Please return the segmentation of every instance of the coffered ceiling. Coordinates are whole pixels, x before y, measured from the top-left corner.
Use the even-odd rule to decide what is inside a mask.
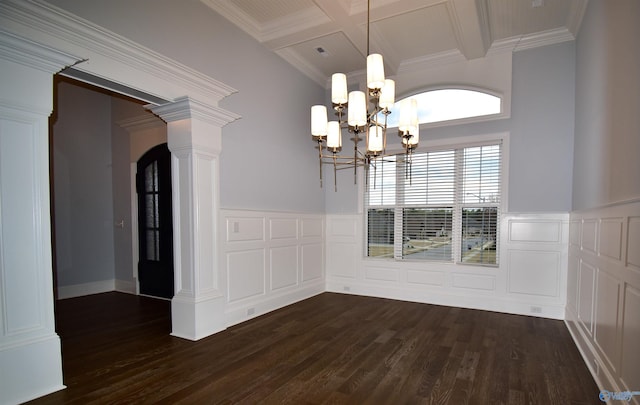
[[[200,0],[249,34],[321,85],[326,85],[328,78],[335,72],[352,73],[364,70],[368,41],[370,53],[377,52],[384,56],[386,74],[391,77],[408,65],[455,56],[463,57],[469,60],[484,57],[487,53],[500,48],[521,49],[572,40],[576,37],[588,0],[371,0],[369,38],[367,42],[367,0]]]

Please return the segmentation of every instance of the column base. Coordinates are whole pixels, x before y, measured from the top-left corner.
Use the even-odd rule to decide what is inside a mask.
[[[195,298],[178,294],[172,298],[172,336],[195,341],[211,335],[226,329],[224,308],[225,310],[225,301],[224,296],[217,293]]]
[[[43,338],[17,343],[5,348],[0,348],[0,386],[1,398],[0,402],[8,404],[25,402],[66,388],[63,384],[61,350],[59,335],[54,334]]]

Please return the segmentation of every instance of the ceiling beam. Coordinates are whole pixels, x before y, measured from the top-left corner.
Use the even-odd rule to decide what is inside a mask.
[[[487,0],[449,0],[446,5],[452,24],[453,31],[460,51],[468,60],[484,57],[491,45],[491,37],[488,19]]]

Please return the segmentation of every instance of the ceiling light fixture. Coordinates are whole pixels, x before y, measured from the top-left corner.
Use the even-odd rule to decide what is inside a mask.
[[[385,78],[383,58],[380,54],[369,54],[370,0],[367,2],[367,57],[366,61],[368,95],[361,91],[352,91],[348,93],[346,75],[342,73],[333,73],[331,81],[331,93],[332,105],[338,120],[328,121],[326,105],[314,105],[311,109],[311,135],[317,146],[319,152],[320,186],[323,185],[322,165],[326,163],[334,167],[334,190],[337,191],[337,170],[354,167],[354,185],[357,180],[357,168],[363,166],[367,171],[370,165],[374,167],[377,162],[383,162],[386,155],[387,118],[395,101],[395,81]],[[402,103],[399,118],[398,134],[402,139],[406,157],[405,176],[410,177],[411,152],[417,147],[419,139],[419,126],[417,112],[417,103],[414,98]],[[342,148],[342,134],[343,130],[353,134],[354,152],[352,156],[339,155]],[[366,141],[366,148],[364,152],[358,147],[359,141]]]

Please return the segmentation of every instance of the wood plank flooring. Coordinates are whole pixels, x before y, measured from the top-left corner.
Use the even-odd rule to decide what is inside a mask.
[[[170,302],[118,293],[106,294],[63,300],[57,303],[57,328],[62,341],[64,379],[67,389],[36,400],[33,404],[148,403],[194,404],[206,403],[381,404],[600,404],[597,387],[572,341],[563,322],[538,318],[348,295],[325,293],[233,327],[195,343],[170,336]]]

